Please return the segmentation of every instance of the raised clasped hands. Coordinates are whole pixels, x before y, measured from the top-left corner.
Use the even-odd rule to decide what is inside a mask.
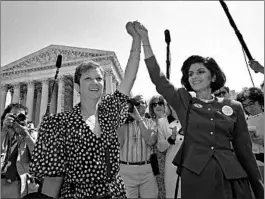
[[[142,39],[146,37],[148,37],[148,30],[144,27],[146,26],[143,26],[140,22],[136,21],[133,22],[134,26],[134,27],[137,33],[139,34]]]
[[[132,21],[134,22],[128,22],[126,25],[127,32],[133,37],[141,36],[140,37],[142,38],[140,39],[147,37],[148,35],[148,31],[141,23],[137,21]]]
[[[134,24],[132,22],[128,22],[126,25],[126,29],[129,35],[130,35],[134,38],[140,38],[140,36],[136,31],[134,27]]]

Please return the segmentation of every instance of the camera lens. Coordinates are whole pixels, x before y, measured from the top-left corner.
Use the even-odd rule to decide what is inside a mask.
[[[21,112],[18,116],[17,114],[17,120],[21,122],[26,120],[26,116],[22,113]]]
[[[133,112],[134,108],[133,102],[130,100],[128,100],[128,104],[129,110],[128,110],[131,114]]]

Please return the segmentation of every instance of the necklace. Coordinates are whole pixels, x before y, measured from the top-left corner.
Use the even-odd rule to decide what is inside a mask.
[[[212,99],[207,100],[209,99],[202,99],[197,97],[197,99],[198,99],[206,103],[209,103],[214,101],[215,99],[212,95]]]

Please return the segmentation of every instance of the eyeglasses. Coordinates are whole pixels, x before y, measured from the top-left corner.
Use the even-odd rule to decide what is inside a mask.
[[[221,91],[221,92],[214,94],[217,98],[218,97],[223,96],[227,94],[227,91]]]
[[[144,101],[138,101],[140,102],[135,102],[134,104],[135,106],[146,105],[146,102]]]
[[[164,102],[160,101],[156,103],[154,103],[156,102],[152,103],[153,108],[154,107],[158,106],[157,105],[161,106],[164,105]]]
[[[256,105],[255,104],[255,102],[253,101],[251,101],[247,104],[242,103],[243,107],[246,108],[250,106]]]

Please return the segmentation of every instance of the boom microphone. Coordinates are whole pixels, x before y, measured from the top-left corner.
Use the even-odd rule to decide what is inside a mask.
[[[57,57],[56,66],[58,68],[60,68],[62,63],[62,55],[58,55]]]
[[[50,108],[52,96],[55,86],[55,83],[58,76],[59,70],[62,64],[62,55],[58,55],[57,57],[56,64],[56,68],[57,66],[56,72],[53,83],[52,84],[51,92],[48,96],[48,101],[46,111],[45,116],[49,116],[50,114]]]
[[[168,44],[171,42],[170,33],[168,29],[167,28],[164,32],[165,36],[165,42]]]
[[[165,41],[167,44],[166,52],[167,50],[166,59],[166,64],[167,66],[166,71],[166,75],[167,79],[170,79],[170,41],[171,43],[170,33],[168,29],[167,28],[164,32],[165,36]]]

